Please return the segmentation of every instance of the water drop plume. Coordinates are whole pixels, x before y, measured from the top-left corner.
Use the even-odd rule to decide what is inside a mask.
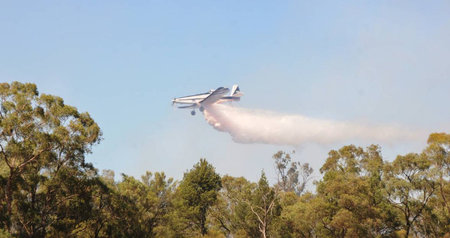
[[[409,140],[418,138],[413,132],[394,126],[374,126],[348,122],[343,122],[321,119],[317,119],[301,115],[285,114],[262,110],[242,108],[226,104],[213,104],[205,109],[204,114],[206,121],[217,130],[229,133],[235,142],[242,143],[260,143],[280,145],[289,145],[298,146],[305,143],[332,144],[350,140],[366,140],[370,142],[385,142],[389,143],[400,140]]]

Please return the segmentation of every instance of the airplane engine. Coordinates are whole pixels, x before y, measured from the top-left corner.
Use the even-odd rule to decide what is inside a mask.
[[[196,113],[194,109],[192,112],[191,110],[191,114],[193,117]]]
[[[203,112],[205,110],[203,106],[202,105],[199,109],[200,112]]]

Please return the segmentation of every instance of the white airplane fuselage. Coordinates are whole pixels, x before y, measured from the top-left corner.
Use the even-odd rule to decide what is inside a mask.
[[[192,109],[191,114],[195,116],[195,109],[198,108],[202,113],[205,106],[212,105],[210,104],[220,103],[228,101],[239,101],[241,96],[244,95],[240,91],[238,85],[233,85],[232,91],[229,95],[225,95],[230,91],[228,88],[220,87],[214,90],[210,90],[209,92],[176,98],[172,99],[172,104],[179,104],[178,108],[188,108]]]
[[[211,94],[213,90],[209,91],[211,92],[198,94],[187,96],[186,96],[178,98],[174,98],[172,101],[172,102],[180,104],[188,104],[197,103],[201,101]]]

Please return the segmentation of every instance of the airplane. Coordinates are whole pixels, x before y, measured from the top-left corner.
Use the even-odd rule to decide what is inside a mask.
[[[196,114],[195,109],[198,108],[200,112],[203,112],[206,106],[217,103],[220,103],[230,101],[239,101],[243,94],[240,90],[238,85],[233,85],[231,92],[228,88],[220,87],[216,89],[212,89],[208,92],[176,98],[172,99],[172,105],[176,104],[180,104],[183,106],[178,106],[178,108],[187,109],[187,108],[192,109],[191,114],[193,116]],[[226,95],[229,91],[230,93]]]

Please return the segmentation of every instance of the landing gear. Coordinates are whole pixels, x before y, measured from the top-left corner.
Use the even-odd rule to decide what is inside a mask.
[[[201,112],[203,112],[205,110],[204,107],[200,107],[199,110]]]
[[[191,114],[193,117],[196,113],[194,109],[192,112],[191,110]]]

